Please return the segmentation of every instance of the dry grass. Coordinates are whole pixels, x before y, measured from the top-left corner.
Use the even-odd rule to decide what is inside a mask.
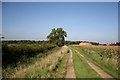
[[[61,60],[63,56],[64,56],[67,51],[67,47],[65,46],[63,47],[58,51],[51,54],[50,54],[44,58],[40,58],[42,59],[37,61],[36,62],[28,67],[29,68],[22,69],[16,72],[16,74],[12,77],[17,78],[26,78],[24,77],[29,78],[45,78],[50,77],[50,72],[54,69],[55,69],[57,64],[59,61],[60,60]]]

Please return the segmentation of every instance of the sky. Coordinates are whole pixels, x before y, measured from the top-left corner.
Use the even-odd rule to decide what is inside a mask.
[[[2,0],[2,2],[69,2],[67,1],[72,2],[119,2],[119,0]]]
[[[2,3],[0,1],[0,34],[3,34],[2,33]],[[1,35],[0,36],[1,38]]]
[[[62,28],[67,32],[68,36],[66,39],[67,40],[71,40],[90,41],[102,43],[110,43],[117,42],[118,40],[118,3],[116,2],[3,2],[2,5],[2,35],[8,40],[47,40],[46,37],[51,31],[52,28],[57,28],[61,27]]]

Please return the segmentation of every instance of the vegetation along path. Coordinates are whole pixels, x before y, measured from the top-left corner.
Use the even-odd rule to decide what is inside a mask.
[[[67,65],[67,71],[65,79],[66,78],[76,78],[74,71],[72,60],[72,51],[70,49],[70,55]]]
[[[22,69],[16,72],[16,74],[12,77],[15,78],[25,78],[23,77],[30,78],[63,78],[65,74],[65,71],[66,65],[65,65],[67,61],[65,60],[67,60],[67,56],[69,55],[65,54],[67,52],[67,48],[69,47],[65,46],[64,46],[62,47],[57,51],[53,52],[45,57],[42,58],[36,61],[35,64],[33,64],[28,67],[24,69]],[[61,65],[62,63],[62,67],[58,67]]]
[[[87,60],[87,58],[83,56],[83,55],[78,52],[80,51],[74,50],[78,53],[79,53],[80,56],[87,62],[89,66],[93,69],[103,78],[110,79],[108,80],[113,80],[113,77],[108,74],[101,69],[97,66],[91,62]]]

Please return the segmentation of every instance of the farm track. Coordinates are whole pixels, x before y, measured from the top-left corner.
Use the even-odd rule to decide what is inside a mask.
[[[101,77],[106,79],[107,80],[114,80],[116,79],[112,79],[114,78],[108,74],[101,69],[97,66],[91,62],[87,60],[87,58],[82,55],[79,51],[75,50],[87,63],[90,67],[96,71]]]
[[[72,59],[72,51],[70,49],[70,55],[67,65],[67,72],[65,78],[71,78],[75,79],[76,77],[74,71]]]

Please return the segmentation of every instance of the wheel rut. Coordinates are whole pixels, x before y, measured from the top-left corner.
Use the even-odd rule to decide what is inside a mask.
[[[74,71],[72,59],[72,51],[70,49],[70,55],[67,65],[67,72],[65,78],[70,78],[75,79],[76,77]]]
[[[83,56],[79,51],[75,50],[87,63],[90,67],[94,70],[103,78],[107,80],[115,80],[115,79],[104,71],[93,63],[89,61],[88,60],[85,56],[84,58],[84,54]]]

